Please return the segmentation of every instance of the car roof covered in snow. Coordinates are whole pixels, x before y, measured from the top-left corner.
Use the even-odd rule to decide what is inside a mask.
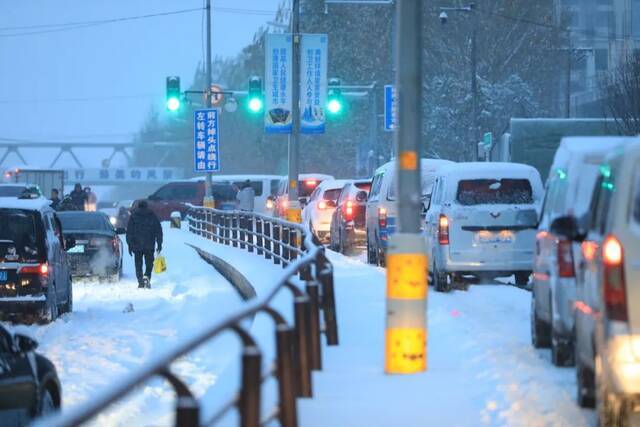
[[[18,209],[38,211],[45,210],[52,210],[50,205],[51,201],[43,197],[38,198],[34,199],[21,199],[13,197],[0,197],[0,209],[6,208],[11,209]]]
[[[353,182],[353,180],[345,179],[329,179],[321,182],[318,186],[319,189],[320,187],[323,191],[327,190],[336,189],[341,189],[347,184]]]
[[[625,144],[640,140],[638,137],[626,137],[604,136],[602,137],[566,137],[562,139],[551,166],[549,176],[551,176],[553,171],[566,168],[572,163],[598,163],[602,162],[607,154],[619,147]]]
[[[212,178],[213,181],[246,181],[247,179],[252,180],[261,180],[266,179],[279,180],[285,177],[284,176],[278,175],[271,175],[249,174],[235,174],[233,175],[213,175]],[[195,181],[197,182],[206,180],[204,176],[200,176],[189,179],[189,181]]]
[[[421,170],[429,169],[438,170],[443,167],[455,164],[455,162],[449,160],[441,159],[421,158]],[[380,166],[375,172],[374,175],[392,170],[394,170],[396,162],[394,159]]]
[[[439,175],[451,182],[456,182],[466,179],[490,179],[513,178],[525,178],[530,180],[532,184],[541,183],[540,175],[534,167],[524,164],[505,162],[467,162],[463,163],[457,163],[446,168],[440,171]]]

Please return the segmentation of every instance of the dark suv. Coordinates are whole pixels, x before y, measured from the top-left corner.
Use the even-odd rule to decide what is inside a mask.
[[[64,239],[60,221],[46,199],[23,200],[6,198],[0,200],[0,317],[6,318],[18,315],[35,316],[46,321],[52,321],[61,313],[72,311],[72,283],[65,249],[74,245],[73,239]]]
[[[347,184],[342,188],[331,220],[330,237],[330,248],[350,256],[356,249],[366,247],[366,204],[371,185],[371,180],[358,180]]]
[[[37,345],[35,341],[25,335],[17,334],[13,335],[0,324],[0,425],[5,426],[24,426],[37,417],[49,414],[60,409],[61,405],[61,385],[55,367],[50,360],[35,352]]]

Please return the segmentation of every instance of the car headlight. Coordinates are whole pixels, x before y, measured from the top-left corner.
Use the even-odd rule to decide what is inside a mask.
[[[116,225],[117,221],[117,218],[112,216],[109,219],[111,224],[114,225]]]

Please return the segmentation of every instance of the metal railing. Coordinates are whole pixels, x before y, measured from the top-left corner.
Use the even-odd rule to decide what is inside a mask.
[[[209,426],[221,421],[232,409],[237,408],[240,426],[255,427],[278,421],[284,427],[297,427],[297,397],[312,397],[312,370],[320,370],[322,366],[321,333],[325,334],[327,345],[338,345],[338,335],[333,284],[333,269],[318,241],[302,226],[262,215],[235,211],[221,211],[208,208],[192,207],[187,217],[190,231],[218,243],[247,249],[284,266],[283,274],[265,295],[247,303],[241,310],[176,347],[154,361],[139,368],[123,382],[78,408],[44,421],[44,425],[63,427],[75,426],[89,421],[154,377],[163,377],[176,392],[175,425],[181,427]],[[171,365],[175,360],[190,353],[222,333],[232,330],[242,342],[240,391],[208,419],[201,420],[201,402],[197,400],[188,385],[172,372]],[[275,367],[263,373],[261,352],[254,338],[241,326],[244,320],[252,318],[259,313],[266,313],[275,323]],[[263,418],[261,412],[261,385],[272,376],[278,384],[277,406]],[[288,324],[283,315],[272,306],[273,299],[282,291],[290,292],[293,298],[293,325]]]

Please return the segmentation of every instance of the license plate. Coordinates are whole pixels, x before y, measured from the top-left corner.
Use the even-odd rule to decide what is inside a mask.
[[[69,253],[84,253],[85,249],[85,246],[83,245],[77,245],[67,251]]]
[[[8,272],[5,270],[0,270],[0,282],[6,282],[8,278]]]
[[[507,244],[512,243],[514,239],[513,233],[509,231],[505,230],[506,231],[497,232],[481,231],[476,234],[476,238],[479,243],[484,244]]]

